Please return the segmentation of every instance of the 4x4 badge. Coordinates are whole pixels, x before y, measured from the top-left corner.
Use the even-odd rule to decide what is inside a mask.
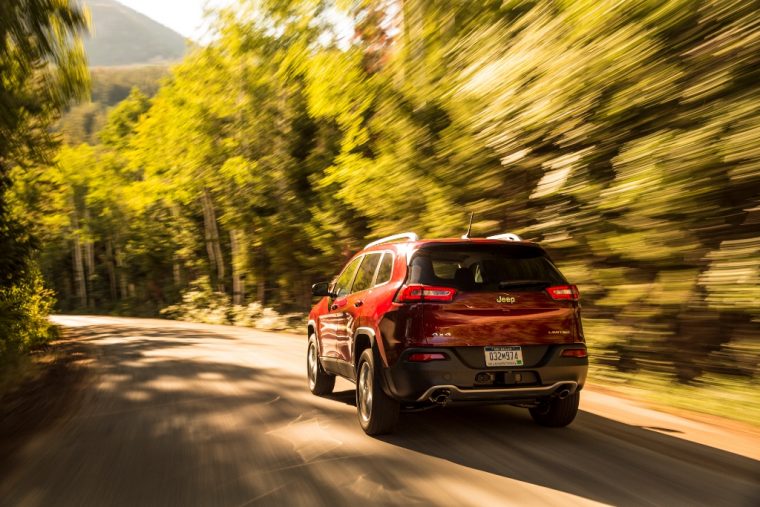
[[[516,298],[512,296],[506,295],[508,296],[498,296],[496,300],[498,304],[499,303],[507,303],[512,304],[516,302]]]

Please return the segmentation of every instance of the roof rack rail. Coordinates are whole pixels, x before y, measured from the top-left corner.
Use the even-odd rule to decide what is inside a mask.
[[[396,234],[379,239],[368,244],[364,247],[365,249],[380,244],[397,240],[402,239],[406,239],[409,241],[416,241],[419,239],[417,234],[412,232],[406,232],[404,233]]]
[[[513,233],[503,233],[505,234],[501,234],[489,236],[488,235],[487,239],[501,240],[506,241],[522,241],[522,239],[517,235]]]

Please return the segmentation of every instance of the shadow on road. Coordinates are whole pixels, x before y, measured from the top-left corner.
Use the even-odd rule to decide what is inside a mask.
[[[760,497],[758,461],[583,412],[568,429],[544,429],[533,424],[525,410],[506,407],[449,408],[402,414],[397,433],[376,440],[363,435],[353,414],[354,390],[339,391],[321,399],[308,393],[301,365],[306,349],[295,352],[268,339],[260,343],[198,330],[99,325],[75,330],[96,359],[85,396],[76,412],[47,432],[30,451],[16,458],[0,479],[0,497],[12,505],[245,505],[259,500],[265,504],[355,505],[360,500],[370,504],[429,503],[427,490],[439,480],[455,481],[456,487],[496,490],[492,478],[496,476],[613,505],[752,505]],[[509,488],[495,491],[511,504]]]
[[[543,428],[534,424],[526,410],[512,407],[478,406],[438,408],[416,413],[402,413],[396,433],[379,438],[387,443],[474,469],[576,495],[600,502],[616,505],[755,505],[760,496],[760,462],[748,458],[639,427],[623,424],[582,410],[571,426],[559,429]],[[329,399],[354,405],[354,390],[330,394]]]
[[[173,341],[180,340],[186,344],[188,340],[203,340],[208,339],[209,335],[208,331],[190,329],[174,328],[170,326],[164,327],[149,328],[145,327],[132,327],[124,325],[115,325],[99,324],[90,326],[83,326],[75,328],[75,333],[78,341],[90,341],[97,340],[107,337],[111,338],[140,336],[150,339],[157,348],[160,346],[157,339],[165,338]],[[214,331],[213,338],[223,340],[236,340],[237,338]]]
[[[14,449],[21,448],[22,440],[34,440],[31,452],[17,452],[5,459],[0,468],[0,505],[238,505],[280,485],[277,476],[258,477],[246,471],[252,454],[266,450],[272,438],[265,434],[268,429],[296,419],[301,412],[277,401],[281,392],[301,391],[305,381],[292,375],[278,375],[249,364],[234,350],[220,344],[237,338],[188,329],[96,325],[71,329],[66,336],[84,344],[94,360],[86,383],[88,387],[75,411],[34,433],[2,435],[15,442]],[[299,465],[298,456],[289,456],[288,465]]]
[[[352,388],[351,390],[340,391],[331,393],[324,396],[324,398],[343,403],[351,406],[356,408],[356,396],[355,392]]]
[[[399,433],[382,439],[395,445],[448,460],[468,467],[615,505],[672,505],[677,499],[690,500],[691,505],[747,505],[760,497],[760,463],[747,458],[654,432],[627,425],[583,411],[569,428],[549,429],[536,426],[524,412],[511,408],[490,406],[473,408],[447,409],[405,415]]]

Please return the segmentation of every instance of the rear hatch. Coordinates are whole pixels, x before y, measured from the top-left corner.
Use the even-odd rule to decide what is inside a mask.
[[[423,301],[423,325],[425,341],[430,345],[454,347],[481,346],[540,345],[582,342],[577,289],[569,284],[540,246],[522,243],[463,242],[428,244],[418,250],[411,259],[407,283],[400,294],[402,298],[420,296]]]

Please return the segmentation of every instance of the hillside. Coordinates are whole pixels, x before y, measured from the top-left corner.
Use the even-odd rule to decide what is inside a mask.
[[[62,138],[66,143],[74,145],[85,142],[92,144],[97,143],[97,136],[106,121],[108,110],[128,96],[132,88],[138,88],[144,94],[150,97],[154,95],[158,89],[162,78],[168,75],[169,69],[167,65],[133,65],[122,67],[99,67],[90,69],[91,77],[91,100],[84,103],[72,105],[63,115],[56,129],[62,134]]]
[[[186,51],[186,39],[181,35],[140,13],[113,0],[87,0],[87,4],[90,9],[92,18],[92,36],[84,40],[90,66],[116,66],[163,63],[176,61],[182,58]]]

